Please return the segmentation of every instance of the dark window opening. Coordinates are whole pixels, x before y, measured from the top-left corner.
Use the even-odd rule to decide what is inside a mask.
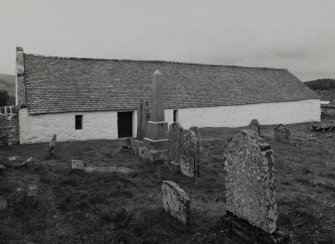
[[[83,115],[75,115],[75,130],[82,130],[82,125]]]
[[[118,126],[118,138],[131,137],[132,137],[133,123],[132,124],[133,116],[133,112],[118,112],[118,122],[117,120]]]
[[[173,122],[177,122],[178,120],[178,110],[173,110]]]

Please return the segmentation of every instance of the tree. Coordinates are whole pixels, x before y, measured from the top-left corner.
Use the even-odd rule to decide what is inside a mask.
[[[8,104],[9,96],[7,91],[1,90],[0,91],[0,106],[6,106]]]

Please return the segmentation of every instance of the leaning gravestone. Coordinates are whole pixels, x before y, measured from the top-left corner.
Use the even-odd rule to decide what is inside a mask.
[[[279,124],[274,130],[274,137],[275,141],[285,143],[289,143],[290,141],[290,131],[285,125],[281,124]]]
[[[49,154],[50,156],[54,155],[55,151],[55,147],[57,135],[55,134],[54,134],[50,142],[49,149]]]
[[[185,191],[178,186],[175,182],[169,181],[163,181],[162,186],[162,199],[164,210],[172,216],[179,220],[180,221],[184,224],[188,224],[189,223],[190,215],[190,200],[188,196]]]
[[[237,216],[236,220],[241,220],[236,228],[236,223],[233,230],[240,229],[244,233],[244,237],[250,235],[258,238],[263,235],[265,241],[272,240],[270,243],[276,243],[276,241],[272,242],[274,240],[281,241],[286,239],[276,232],[277,228],[277,206],[274,181],[274,169],[271,146],[263,141],[255,131],[248,129],[237,132],[227,143],[224,150],[226,178],[225,185],[225,191],[227,215]],[[246,226],[243,221],[247,222],[251,226],[257,227],[256,231],[249,231],[249,233],[240,226]]]
[[[183,127],[177,122],[173,122],[169,127],[169,135],[168,148],[168,152],[169,160],[175,164],[178,165],[180,165],[180,154],[181,136],[183,131]]]
[[[180,169],[183,174],[188,176],[191,177],[199,177],[200,152],[200,142],[193,131],[189,130],[184,130],[182,133],[181,146],[180,150],[181,158],[180,156],[181,161],[181,165]]]
[[[261,127],[259,121],[257,119],[253,119],[249,124],[249,129],[253,130],[254,131],[260,135],[261,135]]]

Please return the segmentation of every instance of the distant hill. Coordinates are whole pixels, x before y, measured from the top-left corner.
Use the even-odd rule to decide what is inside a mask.
[[[316,79],[318,80],[314,80],[305,82],[305,84],[311,88],[311,89],[316,90],[327,90],[333,88],[335,88],[335,79]]]
[[[14,96],[15,98],[15,77],[14,75],[0,74],[0,90],[3,90],[7,91],[10,96]]]

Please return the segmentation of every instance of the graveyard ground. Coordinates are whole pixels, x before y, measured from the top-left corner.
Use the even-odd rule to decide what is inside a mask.
[[[225,142],[237,129],[219,128],[205,128],[201,130],[203,151],[199,179],[195,180],[179,174],[172,174],[165,165],[154,165],[138,158],[134,153],[120,151],[121,141],[64,142],[56,144],[56,155],[53,159],[47,157],[48,144],[20,145],[0,150],[0,159],[9,156],[20,156],[23,160],[32,157],[37,161],[18,169],[8,169],[0,174],[0,193],[8,202],[8,209],[0,212],[0,243],[176,243],[242,243],[239,239],[226,232],[221,226],[220,216],[224,215],[224,184],[223,157],[222,153]],[[280,144],[273,141],[273,126],[264,126],[261,131],[267,137],[274,151],[279,218],[278,223],[279,228],[291,236],[292,243],[335,243],[335,132],[319,133],[310,131],[311,124],[299,124],[289,126],[294,137],[294,144]],[[188,193],[191,199],[192,220],[190,226],[184,226],[165,214],[161,202],[161,182],[168,179],[174,181]],[[119,173],[94,173],[90,174],[78,171],[70,171],[70,159],[79,159],[84,161],[86,165],[104,165],[123,166],[133,169],[134,173],[128,175]],[[14,191],[20,187],[26,187],[30,184],[37,184],[40,190],[38,202],[35,208],[30,208],[21,203],[15,203],[17,196]]]

